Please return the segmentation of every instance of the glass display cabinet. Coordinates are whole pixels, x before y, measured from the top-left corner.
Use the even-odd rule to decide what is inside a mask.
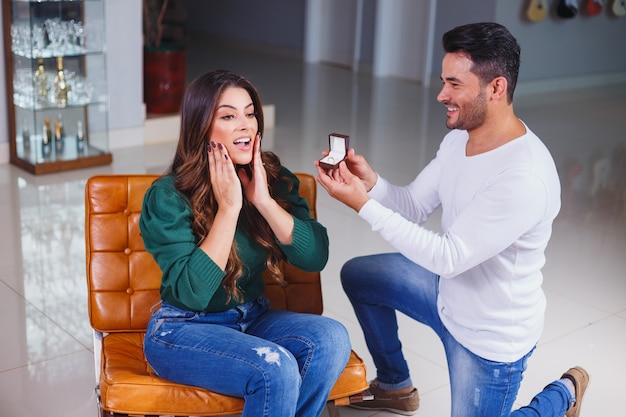
[[[112,156],[108,148],[108,109],[107,105],[104,0],[3,0],[3,22],[9,120],[10,162],[34,174],[40,174],[112,163]]]

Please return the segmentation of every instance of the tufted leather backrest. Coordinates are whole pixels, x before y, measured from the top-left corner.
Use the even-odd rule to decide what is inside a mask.
[[[88,306],[91,325],[95,330],[108,333],[121,332],[145,332],[151,309],[160,301],[161,271],[151,255],[145,251],[138,224],[145,192],[158,175],[98,175],[90,178],[86,184],[85,205],[86,269],[88,294]],[[266,295],[269,299],[272,307],[294,311],[321,314],[323,310],[320,277],[320,273],[306,272],[286,264],[284,268],[288,285],[281,287],[264,275],[267,286]],[[316,184],[312,175],[297,173],[300,183],[300,195],[307,199],[312,216],[316,218]]]
[[[265,295],[270,301],[270,305],[274,308],[298,312],[318,314],[322,314],[323,309],[321,285],[321,278],[319,272],[306,272],[284,262],[283,268],[288,285],[283,287],[275,283],[269,278],[268,273],[264,274],[264,279],[267,286],[265,291]],[[312,175],[303,173],[295,173],[300,182],[299,189],[300,195],[307,200],[312,218],[317,218],[316,211],[316,203],[317,191],[315,179]]]

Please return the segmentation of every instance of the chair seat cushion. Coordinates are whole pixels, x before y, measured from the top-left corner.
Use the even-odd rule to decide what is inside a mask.
[[[145,358],[143,351],[144,333],[112,333],[103,337],[102,352],[102,367],[100,379],[100,389],[103,408],[109,411],[126,414],[183,415],[212,415],[241,414],[243,407],[243,399],[219,394],[200,388],[178,384],[156,376]],[[367,389],[365,365],[360,357],[352,352],[349,362],[331,392],[329,400],[344,398]]]

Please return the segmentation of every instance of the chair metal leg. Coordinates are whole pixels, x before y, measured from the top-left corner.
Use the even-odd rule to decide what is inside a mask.
[[[95,386],[96,403],[97,407],[98,417],[110,417],[111,414],[103,409],[101,399],[101,395],[100,391],[99,386]]]

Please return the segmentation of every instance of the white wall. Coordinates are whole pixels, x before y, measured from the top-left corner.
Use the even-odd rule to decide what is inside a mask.
[[[437,0],[438,11],[436,17],[433,77],[439,77],[438,65],[443,57],[440,39],[444,32],[458,25],[474,22],[487,21],[494,21],[505,25],[517,39],[521,47],[521,62],[518,93],[528,93],[538,91],[554,91],[620,82],[626,82],[626,54],[622,45],[626,35],[626,18],[616,18],[608,11],[611,1],[605,1],[605,11],[597,16],[588,16],[581,9],[577,16],[571,19],[558,18],[554,12],[554,2],[549,2],[550,10],[546,19],[538,22],[531,22],[524,16],[529,3],[507,0],[485,0],[473,2],[458,0]]]
[[[506,26],[517,38],[522,50],[520,73],[521,84],[519,90],[521,94],[603,85],[619,82],[626,82],[626,48],[624,44],[626,37],[626,17],[619,18],[612,15],[609,8],[613,0],[604,0],[604,11],[595,17],[585,14],[583,2],[579,2],[580,8],[577,16],[570,19],[559,18],[552,9],[545,20],[531,23],[524,15],[525,6],[512,7],[507,0],[498,0],[495,15],[495,20]]]
[[[442,56],[441,37],[445,31],[462,24],[483,21],[495,21],[507,25],[522,45],[522,65],[519,84],[543,82],[553,90],[561,89],[562,85],[554,80],[575,78],[578,86],[588,85],[597,81],[611,83],[622,80],[626,71],[626,54],[620,48],[626,36],[626,18],[612,17],[608,11],[592,18],[583,12],[573,19],[566,20],[555,17],[552,9],[555,2],[550,2],[551,12],[546,20],[531,24],[524,16],[528,1],[494,0],[469,1],[465,0],[435,0],[436,12],[429,25],[435,25],[430,47],[431,77],[438,81]],[[257,3],[244,0],[214,1],[199,0],[184,0],[193,4],[194,29],[218,36],[234,37],[238,40],[272,45],[273,39],[282,39],[290,41],[280,45],[294,50],[294,56],[307,50],[308,34],[324,27],[324,22],[329,20],[327,4],[333,4],[332,12],[341,4],[355,4],[354,0],[339,2],[335,0],[278,0],[264,1],[262,9]],[[426,16],[418,10],[432,0],[356,0],[363,4],[365,11],[360,58],[359,69],[373,68],[373,47],[369,42],[378,26],[373,22],[381,16],[371,16],[381,4],[394,3],[393,7],[402,7],[402,17],[420,23]],[[408,49],[403,42],[399,48],[392,43],[385,42],[383,46],[390,53],[401,54]],[[251,17],[247,15],[242,16],[251,6],[257,25],[241,24],[242,18],[246,23]],[[309,21],[306,14],[312,3],[320,14]],[[422,34],[409,31],[405,34],[411,39]],[[316,51],[311,48],[312,55],[304,57],[310,62]],[[231,28],[226,32],[220,32],[219,27]],[[406,31],[405,25],[400,24],[398,28]],[[317,27],[306,26],[313,21]],[[276,21],[284,22],[284,24],[270,24]],[[612,0],[607,0],[604,4],[609,5]]]
[[[358,1],[352,0],[338,2],[331,0],[307,0],[304,27],[304,59],[308,62],[325,62],[348,67],[352,66],[355,52],[355,32]]]
[[[144,132],[145,108],[143,102],[143,57],[142,12],[142,0],[105,0],[106,10],[107,70],[107,81],[109,101],[109,147],[113,149],[144,144]]]
[[[435,0],[416,1],[412,0],[378,0],[376,11],[375,35],[373,59],[373,75],[381,77],[386,77],[390,76],[412,80],[428,85],[430,81],[432,48],[433,40],[435,8]],[[392,44],[396,47],[388,47]]]
[[[143,102],[143,59],[142,52],[143,48],[142,29],[142,13],[141,0],[105,0],[107,23],[106,27],[107,49],[107,62],[109,105],[109,129],[117,129],[141,125],[144,119]]]

